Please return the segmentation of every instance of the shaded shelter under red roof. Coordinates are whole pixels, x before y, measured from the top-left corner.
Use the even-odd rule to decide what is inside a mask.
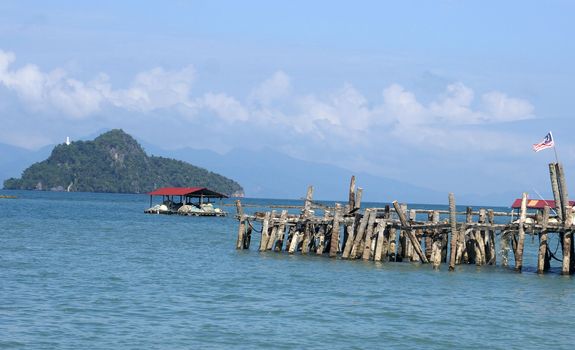
[[[160,188],[153,191],[147,194],[154,196],[176,196],[199,197],[224,198],[229,198],[226,195],[216,192],[204,187],[163,187],[165,188]]]
[[[556,205],[554,200],[532,199],[528,199],[527,202],[527,208],[530,209],[543,209],[546,205],[550,207],[555,209]],[[511,207],[511,208],[516,209],[521,208],[521,199],[516,199],[513,203]],[[569,201],[569,205],[573,207],[574,205],[575,207],[575,201]]]

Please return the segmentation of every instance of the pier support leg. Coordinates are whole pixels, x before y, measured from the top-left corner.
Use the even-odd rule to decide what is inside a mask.
[[[246,223],[245,222],[245,218],[243,209],[240,200],[236,200],[236,206],[237,214],[239,222],[238,235],[236,243],[236,249],[240,250],[243,249],[244,245],[245,228]]]
[[[406,232],[409,239],[415,250],[415,251],[423,263],[429,263],[426,257],[423,253],[421,246],[414,233],[409,222],[406,220],[405,214],[401,209],[397,201],[393,201],[393,205],[398,215],[402,225],[407,228]]]
[[[376,228],[377,241],[376,242],[376,247],[374,255],[374,261],[378,262],[382,261],[384,252],[384,247],[388,246],[387,245],[385,241],[385,235],[384,235],[386,228],[387,223],[385,221],[383,222],[378,224]]]
[[[572,242],[573,234],[571,228],[573,221],[573,212],[571,206],[565,206],[564,208],[565,224],[564,222],[565,232],[561,234],[563,235],[563,250],[562,273],[564,275],[568,275],[572,273],[571,268],[571,258]]]
[[[287,210],[282,210],[278,226],[276,233],[276,240],[274,250],[278,252],[280,252],[281,251],[283,247],[283,243],[285,235],[285,231],[287,215]]]
[[[520,215],[519,222],[519,229],[517,245],[515,256],[515,271],[521,272],[523,264],[523,258],[525,235],[525,228],[524,226],[526,218],[527,202],[527,193],[523,193],[522,196]]]
[[[331,235],[329,255],[331,258],[336,257],[339,250],[339,241],[340,229],[341,209],[341,205],[338,203],[336,203],[334,217],[332,226]]]
[[[497,257],[496,252],[496,239],[495,230],[492,228],[490,229],[488,231],[488,242],[487,247],[488,245],[487,253],[488,251],[488,257],[486,258],[487,264],[492,265],[496,265],[496,261]],[[494,213],[493,209],[489,209],[488,214],[488,220],[489,224],[493,227],[494,223]]]
[[[359,226],[355,235],[354,240],[349,256],[350,259],[355,259],[359,257],[359,252],[362,251],[362,243],[364,239],[366,229],[368,224],[368,220],[372,209],[366,209],[360,222]]]
[[[541,274],[545,272],[549,267],[545,265],[547,260],[548,240],[548,236],[547,227],[549,218],[550,208],[546,205],[543,210],[542,221],[541,220],[542,229],[539,235],[539,243],[538,258],[537,273]]]
[[[271,214],[270,212],[266,212],[262,224],[261,240],[260,241],[259,251],[265,251],[266,249],[269,238],[270,238],[269,225]]]
[[[449,271],[453,271],[455,266],[458,241],[458,235],[456,217],[456,210],[454,194],[449,192],[449,218],[451,230],[450,258],[449,263]]]
[[[365,260],[369,260],[371,259],[371,255],[372,237],[373,236],[375,220],[377,215],[377,211],[374,210],[370,212],[370,217],[369,215],[368,221],[364,243],[364,248],[362,254],[362,259]]]

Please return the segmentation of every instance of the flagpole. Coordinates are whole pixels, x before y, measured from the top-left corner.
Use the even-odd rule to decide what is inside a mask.
[[[553,147],[556,159],[557,164],[559,164],[558,155],[557,156],[556,145],[555,138],[553,136],[551,131],[549,131],[549,135],[550,134],[553,141]]]

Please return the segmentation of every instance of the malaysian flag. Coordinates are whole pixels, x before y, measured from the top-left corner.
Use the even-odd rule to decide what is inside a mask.
[[[536,152],[549,148],[554,147],[554,142],[551,131],[545,137],[543,141],[532,146],[533,150]]]

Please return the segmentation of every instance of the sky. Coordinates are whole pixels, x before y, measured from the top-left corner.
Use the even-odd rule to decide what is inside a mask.
[[[274,150],[299,159],[336,165],[351,170],[392,178],[436,190],[465,193],[530,192],[550,193],[547,164],[556,158],[552,149],[534,153],[530,148],[552,130],[568,179],[575,173],[575,148],[572,106],[575,53],[574,2],[570,1],[272,1],[13,1],[0,2],[0,143],[31,149],[62,142],[67,138],[84,139],[107,129],[120,127],[140,140],[166,149],[195,148],[225,153],[233,149]]]

